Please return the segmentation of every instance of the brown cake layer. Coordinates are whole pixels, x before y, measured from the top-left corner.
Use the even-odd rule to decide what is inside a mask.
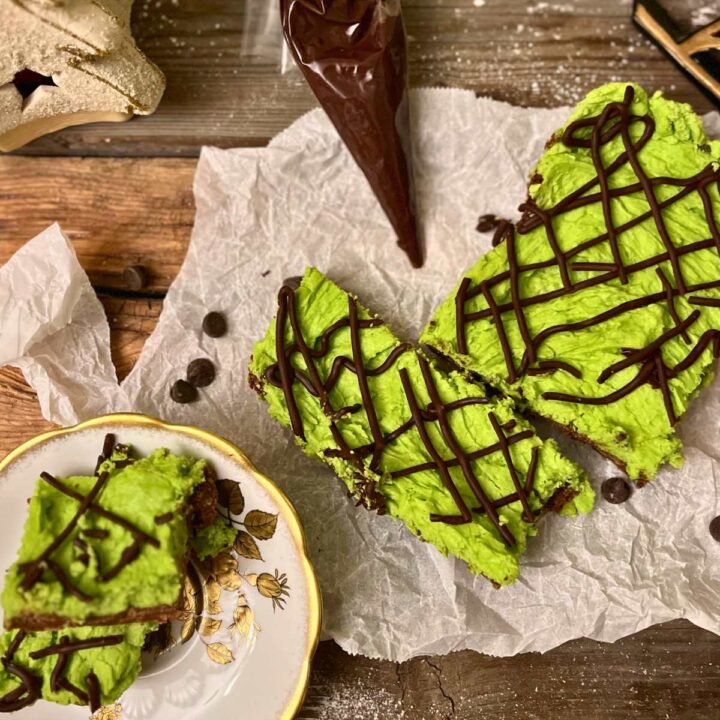
[[[51,614],[31,613],[18,615],[10,621],[5,621],[6,630],[19,629],[29,631],[56,630],[76,626],[101,626],[133,623],[138,622],[153,622],[164,623],[182,618],[183,594],[181,588],[178,594],[178,601],[173,605],[162,605],[149,608],[131,608],[119,614],[93,617],[81,622],[77,622],[65,617]],[[211,525],[215,517],[218,495],[216,474],[209,466],[206,470],[207,480],[196,488],[189,502],[187,513],[189,527],[195,532]],[[186,572],[190,557],[190,548],[185,555],[183,572]]]

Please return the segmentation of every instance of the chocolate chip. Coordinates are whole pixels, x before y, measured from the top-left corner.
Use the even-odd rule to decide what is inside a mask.
[[[604,499],[608,502],[614,504],[619,504],[624,502],[631,496],[631,488],[628,482],[623,477],[613,477],[604,481],[601,487],[601,492]]]
[[[531,177],[530,182],[531,185],[536,184],[541,184],[544,180],[543,176],[538,173],[536,173]]]
[[[709,529],[711,535],[714,540],[720,542],[720,516],[717,516],[710,522]]]
[[[124,282],[128,289],[136,292],[140,291],[146,287],[148,283],[148,272],[143,266],[139,265],[127,266],[123,272]]]
[[[476,228],[477,232],[484,233],[489,232],[497,228],[501,220],[493,214],[480,215]]]
[[[188,383],[196,388],[208,387],[214,380],[216,375],[215,366],[209,359],[199,358],[190,362],[187,368],[187,379]]]
[[[202,325],[203,331],[209,336],[213,338],[219,338],[223,336],[227,333],[227,322],[225,317],[222,313],[213,311],[207,314],[204,319]]]
[[[297,290],[300,286],[303,278],[300,276],[295,276],[287,278],[283,281],[283,286],[289,288],[293,290]]]
[[[192,403],[198,399],[198,390],[185,380],[178,380],[172,387],[170,393],[171,399],[177,403],[182,404]]]

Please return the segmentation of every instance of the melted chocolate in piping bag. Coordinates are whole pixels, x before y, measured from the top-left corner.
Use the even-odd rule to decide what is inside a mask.
[[[280,0],[284,33],[292,52],[308,83],[365,175],[397,234],[399,244],[416,268],[423,264],[423,254],[418,235],[415,210],[407,78],[406,41],[399,0]]]

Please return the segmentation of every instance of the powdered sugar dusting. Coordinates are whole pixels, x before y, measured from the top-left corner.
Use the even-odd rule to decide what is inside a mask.
[[[694,28],[705,26],[720,16],[720,7],[716,6],[709,6],[709,5],[693,10],[691,17],[691,23]]]
[[[365,683],[362,679],[358,678],[354,683],[343,683],[333,684],[330,693],[318,699],[311,697],[307,700],[302,711],[310,713],[319,720],[383,720],[394,719],[401,720],[407,717],[401,703],[401,699],[382,688]]]

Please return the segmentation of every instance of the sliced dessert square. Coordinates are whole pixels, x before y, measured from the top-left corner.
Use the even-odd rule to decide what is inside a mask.
[[[483,575],[499,586],[515,581],[528,537],[536,533],[536,520],[546,509],[588,510],[594,497],[582,471],[562,455],[553,441],[542,441],[528,423],[517,416],[509,399],[487,397],[482,387],[454,371],[444,372],[421,352],[397,339],[384,323],[361,306],[358,301],[314,269],[308,269],[297,291],[286,285],[280,290],[278,312],[264,339],[255,345],[249,380],[268,404],[271,416],[293,431],[304,452],[331,465],[358,503],[401,519],[416,536],[465,561],[474,573]]]
[[[148,621],[164,622],[179,616],[182,602],[182,587],[190,554],[191,534],[195,527],[209,526],[215,518],[217,491],[214,477],[204,460],[174,455],[162,448],[143,458],[133,459],[128,446],[116,445],[109,435],[94,475],[59,478],[43,472],[32,497],[17,560],[8,571],[2,598],[5,625],[8,629],[45,630],[84,625],[104,625]]]
[[[103,705],[113,704],[135,680],[141,669],[141,652],[147,636],[156,626],[151,623],[134,623],[107,627],[71,628],[59,631],[28,632],[21,630],[5,633],[0,639],[0,654],[2,661],[0,672],[0,713],[19,711],[40,699],[64,705],[71,704],[89,706],[94,713]]]
[[[553,135],[532,176],[522,218],[516,225],[505,223],[498,232],[499,245],[477,261],[434,315],[420,340],[457,365],[474,373],[531,412],[548,419],[613,460],[636,482],[650,481],[665,462],[678,466],[683,461],[676,426],[691,402],[712,379],[714,362],[720,349],[720,142],[709,140],[698,117],[689,106],[647,94],[639,86],[617,83],[594,90],[578,105],[566,126]]]

